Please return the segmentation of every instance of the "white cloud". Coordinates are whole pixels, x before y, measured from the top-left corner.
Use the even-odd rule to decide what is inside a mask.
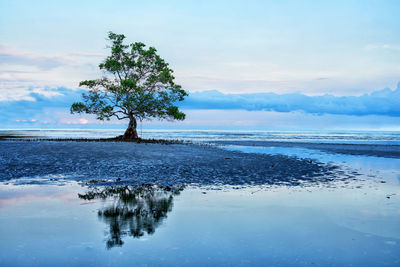
[[[73,52],[69,53],[69,55],[74,56],[91,57],[104,57],[108,56],[107,54],[99,53],[82,52]]]
[[[26,51],[19,51],[12,49],[0,44],[0,101],[27,100],[31,100],[29,94],[33,92],[45,95],[57,94],[57,92],[46,91],[45,88],[66,86],[64,87],[77,88],[80,81],[88,79],[97,78],[101,75],[97,67],[100,61],[99,57],[104,55],[79,52],[69,53],[64,55],[46,54],[31,53]]]
[[[0,65],[16,65],[29,66],[33,66],[41,70],[48,70],[56,68],[74,60],[70,59],[71,58],[55,55],[48,55],[42,54],[32,53],[21,51],[17,51],[9,48],[3,45],[0,45]]]
[[[63,118],[59,121],[63,124],[88,124],[89,122],[90,121],[84,118],[70,119]]]
[[[364,45],[364,50],[369,51],[380,49],[396,51],[400,51],[400,45],[382,44],[369,44],[365,46]]]

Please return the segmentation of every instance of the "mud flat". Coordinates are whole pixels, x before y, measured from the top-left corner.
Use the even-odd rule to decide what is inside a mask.
[[[342,172],[339,178],[337,174],[338,167],[313,160],[303,159],[281,155],[275,155],[244,153],[226,150],[211,146],[188,144],[155,144],[108,142],[98,142],[6,141],[1,141],[0,146],[0,181],[31,177],[55,179],[61,178],[75,180],[106,180],[121,184],[141,184],[182,185],[190,184],[205,185],[235,185],[258,184],[279,184],[298,185],[304,183],[321,183],[344,178]]]

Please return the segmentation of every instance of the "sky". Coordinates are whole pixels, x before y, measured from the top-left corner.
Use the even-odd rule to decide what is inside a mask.
[[[69,114],[69,104],[79,100],[84,88],[78,87],[79,81],[102,77],[97,65],[108,55],[106,36],[109,31],[126,34],[128,42],[140,41],[155,47],[174,71],[177,83],[191,94],[181,107],[187,115],[186,121],[176,123],[153,121],[145,122],[144,127],[255,129],[288,130],[311,129],[367,129],[400,130],[400,34],[400,1],[181,1],[16,1],[0,0],[0,128],[89,128],[126,127],[126,121],[97,122],[93,116]]]

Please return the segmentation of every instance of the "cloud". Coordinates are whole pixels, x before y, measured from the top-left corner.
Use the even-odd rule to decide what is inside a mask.
[[[400,45],[381,44],[369,44],[365,46],[364,45],[364,50],[370,51],[373,50],[381,49],[388,50],[396,51],[400,51]]]
[[[66,124],[88,124],[89,122],[90,121],[84,118],[72,119],[68,119],[64,118],[60,120],[61,123]]]
[[[309,127],[315,119],[322,126],[324,118],[334,120],[336,125],[345,125],[352,124],[355,120],[367,125],[370,120],[372,125],[378,125],[379,118],[391,125],[398,125],[397,121],[400,116],[400,83],[394,91],[388,88],[359,96],[335,96],[331,95],[309,96],[300,93],[296,94],[259,93],[251,94],[224,94],[218,91],[207,91],[192,93],[180,106],[188,115],[187,120],[179,125],[194,126],[199,123],[209,125],[232,126],[248,126],[265,125],[264,119],[271,122],[276,118],[282,118],[287,114],[289,121],[293,118],[300,118],[291,120],[291,125],[298,125],[302,121],[301,117],[308,118]],[[32,87],[27,90],[26,99],[0,101],[0,127],[45,127],[80,126],[85,125],[90,126],[99,125],[103,123],[96,120],[94,116],[84,115],[80,116],[69,114],[69,109],[72,103],[81,100],[81,95],[85,90],[72,90],[64,87],[54,88],[44,88]],[[126,124],[126,122],[117,120],[104,123],[108,125]],[[280,125],[279,124],[275,120],[274,125]]]
[[[4,46],[0,45],[0,64],[7,65],[14,65],[33,66],[41,70],[48,70],[56,68],[65,64],[66,61],[68,61],[67,59],[59,56],[53,56],[38,54],[21,52],[19,51],[15,51],[8,49]]]
[[[72,90],[65,88],[38,88],[34,87],[27,90],[28,94],[21,100],[16,100],[0,101],[0,125],[23,124],[53,123],[57,123],[61,122],[57,112],[68,114],[69,112],[69,108],[72,103],[80,100],[83,90]],[[79,122],[83,123],[84,121]]]
[[[102,74],[97,67],[101,54],[79,52],[59,54],[43,54],[33,53],[29,51],[14,49],[8,46],[0,44],[0,101],[9,100],[33,100],[29,95],[29,88],[35,87],[40,88],[50,87],[55,88],[64,87],[75,88],[81,80],[96,78]]]
[[[74,52],[70,53],[71,56],[88,57],[101,57],[103,58],[109,56],[106,54],[102,53],[98,53],[82,52]]]
[[[309,96],[302,94],[286,94],[266,93],[244,94],[224,94],[218,91],[205,91],[192,93],[188,99],[183,103],[182,107],[188,109],[241,109],[251,111],[268,111],[285,112],[300,111],[312,114],[326,114],[349,115],[361,116],[370,115],[381,115],[395,117],[400,117],[400,82],[396,90],[389,90],[388,88],[359,96],[342,96],[340,97],[326,94],[321,96]]]

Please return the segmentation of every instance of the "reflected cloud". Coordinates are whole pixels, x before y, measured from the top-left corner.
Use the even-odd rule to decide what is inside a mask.
[[[33,178],[32,181],[25,180],[20,183],[16,182],[6,182],[0,183],[0,210],[13,208],[13,206],[27,203],[48,201],[49,203],[55,199],[60,202],[65,203],[79,203],[79,200],[76,199],[76,191],[80,189],[80,186],[75,183],[69,183],[67,187],[54,184],[55,180],[51,186],[48,180],[39,181]],[[0,141],[1,139],[1,132],[0,134]]]
[[[109,229],[106,244],[108,249],[118,246],[124,245],[123,237],[130,236],[134,238],[142,238],[145,234],[150,235],[155,233],[156,228],[160,226],[167,217],[167,214],[173,209],[173,200],[174,196],[180,194],[184,187],[172,188],[167,186],[163,187],[148,185],[144,185],[139,187],[133,186],[92,187],[86,194],[78,194],[79,198],[90,201],[97,199],[105,201],[105,206],[98,211],[98,218],[107,224]]]

